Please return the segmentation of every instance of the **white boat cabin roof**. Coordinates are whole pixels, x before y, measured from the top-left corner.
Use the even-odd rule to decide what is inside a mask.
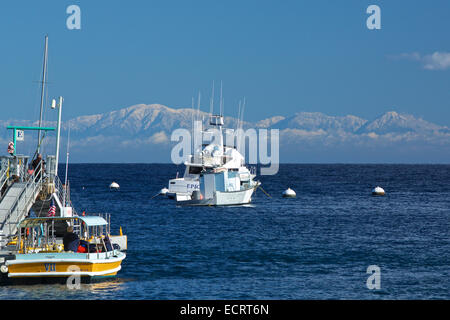
[[[24,219],[20,224],[20,228],[25,228],[38,226],[44,222],[55,221],[62,221],[64,220],[69,221],[73,220],[78,219],[84,222],[88,227],[95,226],[103,226],[109,223],[103,218],[99,216],[75,216],[73,217],[32,217]]]

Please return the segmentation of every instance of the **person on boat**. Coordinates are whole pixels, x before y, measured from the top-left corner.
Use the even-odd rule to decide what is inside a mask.
[[[78,250],[79,245],[80,241],[79,237],[73,231],[73,227],[71,226],[70,225],[67,229],[67,233],[63,236],[64,251],[70,251],[77,252]]]
[[[106,235],[104,239],[104,243],[106,248],[106,251],[113,251],[113,247],[111,243],[110,239],[108,235]]]
[[[33,160],[32,163],[33,172],[35,172],[37,167],[38,169],[39,167],[40,171],[36,178],[38,179],[40,178],[40,174],[41,172],[45,172],[45,161],[43,161],[42,156],[41,154],[38,154],[36,158],[36,159]]]

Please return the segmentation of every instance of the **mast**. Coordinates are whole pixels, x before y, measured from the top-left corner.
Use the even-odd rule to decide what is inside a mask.
[[[239,100],[238,109],[238,114],[236,126],[236,131],[240,128],[240,124],[241,110],[241,100]]]
[[[43,110],[45,91],[46,75],[47,69],[48,49],[48,35],[46,35],[45,38],[44,55],[43,70],[41,86],[41,95],[40,110],[39,127],[43,126],[42,125]],[[41,136],[41,130],[38,130],[38,138],[37,153],[39,154],[40,150]]]
[[[191,103],[192,111],[192,121],[191,125],[192,125],[191,137],[191,141],[192,155],[195,155],[194,144],[194,139],[193,139],[195,127],[194,129],[194,120],[195,108],[194,97],[192,97],[192,105]],[[193,160],[192,161],[193,163]]]
[[[55,171],[55,176],[59,175],[58,174],[59,153],[60,145],[60,141],[61,121],[61,115],[62,111],[63,97],[61,96],[59,97],[58,114],[57,130],[56,143],[56,151],[55,160],[56,164]]]
[[[222,109],[221,116],[224,117],[224,110],[225,100],[223,97],[222,102]]]
[[[222,117],[223,113],[222,115],[223,101],[222,94],[223,84],[221,80],[220,96],[220,108],[219,115],[221,115]]]
[[[214,106],[214,81],[213,79],[212,92],[211,96],[210,109],[210,116],[214,115],[213,114]]]
[[[197,121],[200,121],[200,105],[201,97],[201,93],[199,90],[198,97],[197,113]]]
[[[243,101],[243,102],[241,114],[240,125],[240,129],[243,129],[243,124],[244,114],[246,102],[246,98],[244,96]]]

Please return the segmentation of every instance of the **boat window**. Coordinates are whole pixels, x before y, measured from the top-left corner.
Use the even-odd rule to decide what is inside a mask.
[[[189,170],[189,174],[200,174],[202,170],[202,168],[200,167],[190,167]]]

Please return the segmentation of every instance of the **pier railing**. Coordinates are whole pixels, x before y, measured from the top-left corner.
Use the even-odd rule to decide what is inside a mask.
[[[0,200],[3,196],[5,192],[6,194],[6,189],[8,180],[9,160],[7,159],[3,159],[1,160],[0,179]]]
[[[9,209],[0,224],[0,229],[6,237],[15,235],[17,231],[19,222],[27,215],[29,210],[34,203],[41,190],[44,178],[44,172],[42,169],[43,162],[41,161],[30,176],[26,177],[25,182],[16,182],[9,188],[8,192],[14,188],[18,191],[15,197],[15,199],[9,207]]]

